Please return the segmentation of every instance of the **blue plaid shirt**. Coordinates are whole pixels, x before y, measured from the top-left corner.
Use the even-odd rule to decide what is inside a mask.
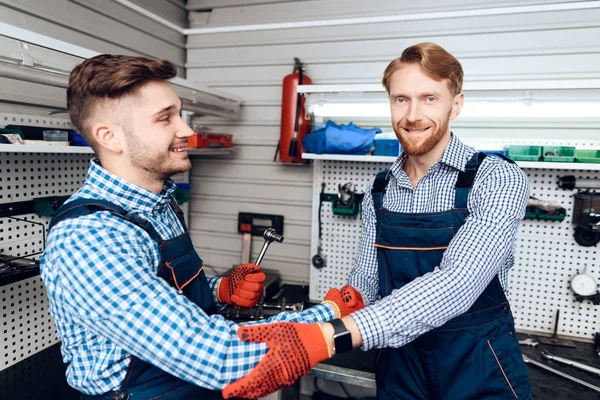
[[[363,230],[358,252],[349,279],[349,284],[357,288],[362,294],[366,304],[371,306],[352,314],[362,335],[364,349],[403,346],[422,334],[442,325],[449,320],[467,311],[497,274],[504,289],[508,296],[508,272],[514,263],[514,251],[517,228],[524,214],[530,191],[527,177],[517,165],[492,157],[487,157],[481,165],[468,199],[468,209],[470,213],[464,224],[450,243],[439,266],[433,272],[420,277],[378,301],[379,293],[377,251],[374,245],[376,237],[376,217],[371,194],[372,182],[367,188],[363,203]],[[453,134],[442,157],[413,188],[410,179],[402,168],[408,156],[404,153],[391,165],[389,182],[382,205],[389,211],[407,213],[431,213],[445,211],[454,207],[455,185],[459,171],[463,171],[467,161],[476,151],[464,144]]]
[[[209,389],[218,389],[248,374],[267,351],[266,344],[242,342],[237,336],[238,325],[218,315],[208,316],[202,310],[157,276],[160,257],[157,244],[141,229],[120,219],[109,212],[98,212],[89,215],[60,222],[51,230],[41,262],[41,275],[47,290],[50,308],[58,332],[64,362],[68,363],[67,380],[71,386],[86,394],[99,394],[120,388],[132,354],[177,377]],[[148,220],[165,240],[183,234],[183,228],[169,204],[175,184],[167,179],[162,194],[157,194],[134,185],[108,172],[93,159],[85,183],[69,200],[84,198],[108,200]],[[322,304],[300,313],[283,313],[265,321],[322,322],[335,317],[331,306]],[[220,278],[208,278],[216,302],[215,289]]]

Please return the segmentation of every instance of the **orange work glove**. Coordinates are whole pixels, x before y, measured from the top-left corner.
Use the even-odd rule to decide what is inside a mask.
[[[218,285],[217,292],[217,297],[219,302],[239,306],[245,308],[251,308],[256,305],[264,289],[264,283],[266,276],[259,265],[249,264],[244,264],[236,267],[229,276],[221,279]]]
[[[336,288],[330,289],[322,303],[327,303],[332,305],[335,309],[337,318],[341,318],[355,311],[357,311],[365,307],[361,294],[352,286],[346,285],[340,290]]]
[[[248,375],[226,386],[222,391],[224,399],[235,397],[253,399],[263,397],[284,387],[291,386],[296,380],[305,375],[318,363],[330,357],[331,355],[320,324],[316,323],[312,324],[279,322],[270,324],[249,326],[243,326],[238,329],[238,335],[241,340],[249,342],[265,342],[270,348],[264,357]]]

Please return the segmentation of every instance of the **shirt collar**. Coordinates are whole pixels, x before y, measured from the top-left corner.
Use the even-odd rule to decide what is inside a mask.
[[[137,210],[149,212],[163,204],[169,204],[171,200],[171,194],[176,190],[176,185],[172,179],[167,179],[160,194],[155,193],[127,181],[108,171],[101,166],[98,159],[96,158],[91,160],[86,179],[86,184],[92,187],[95,193],[104,193],[108,200],[125,208],[131,210]]]
[[[451,132],[451,138],[445,149],[443,154],[439,161],[430,168],[430,171],[440,164],[444,164],[460,171],[465,171],[465,167],[467,162],[476,151],[472,148],[464,144],[456,135]],[[403,173],[403,166],[408,156],[404,150],[390,168],[390,172],[400,181]]]
[[[465,171],[465,167],[467,162],[472,156],[476,151],[472,148],[466,145],[455,135],[451,132],[451,138],[439,162],[447,165],[456,169],[460,171]]]

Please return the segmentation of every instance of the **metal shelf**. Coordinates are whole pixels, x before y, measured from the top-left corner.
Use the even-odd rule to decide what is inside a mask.
[[[235,152],[235,148],[197,148],[193,149],[188,149],[187,152],[189,156],[226,156],[231,155]]]
[[[94,152],[91,147],[76,146],[72,146],[32,145],[10,144],[0,144],[0,152],[21,153],[58,153],[63,154],[67,153],[76,154],[84,154],[86,153],[93,154]]]
[[[358,155],[323,154],[302,153],[302,158],[306,159],[327,160],[344,161],[373,162],[383,162],[392,163],[398,158],[393,156],[380,156]],[[580,170],[600,170],[600,163],[573,163],[551,162],[535,162],[517,161],[518,165],[523,168],[538,169]]]
[[[67,146],[56,146],[34,145],[4,144],[0,144],[0,153],[4,152],[15,153],[53,153],[64,154],[68,153],[73,154],[87,154],[85,153],[93,154],[94,152],[91,147]],[[209,148],[205,149],[188,149],[188,156],[221,156],[232,155],[236,151],[232,148]]]

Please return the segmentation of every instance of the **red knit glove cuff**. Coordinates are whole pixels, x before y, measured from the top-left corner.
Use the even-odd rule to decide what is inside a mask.
[[[217,300],[222,303],[229,304],[231,304],[230,291],[229,287],[230,283],[229,282],[229,278],[225,277],[220,280],[218,284],[217,291]]]

